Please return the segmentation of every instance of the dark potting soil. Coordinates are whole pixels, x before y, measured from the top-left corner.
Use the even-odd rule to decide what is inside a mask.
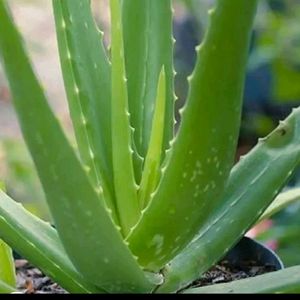
[[[260,265],[255,261],[241,261],[237,267],[231,264],[226,260],[224,260],[219,263],[203,274],[201,278],[195,281],[190,287],[199,287],[204,286],[221,283],[224,283],[246,278],[252,277],[275,271],[276,271],[276,267],[273,265]]]
[[[29,264],[26,260],[21,259],[19,260],[15,260],[16,269],[17,277],[17,287],[18,293],[27,294],[65,294],[68,293],[57,284],[53,282],[50,278],[46,276],[38,269]]]
[[[201,278],[195,281],[190,287],[197,287],[233,281],[245,278],[252,277],[266,273],[271,272],[276,270],[275,266],[271,265],[265,265],[263,266],[259,265],[254,261],[242,261],[239,266],[232,266],[228,261],[224,260],[203,274]],[[19,293],[30,294],[65,294],[67,292],[36,268],[31,265],[25,260],[15,260],[17,275],[17,288]]]

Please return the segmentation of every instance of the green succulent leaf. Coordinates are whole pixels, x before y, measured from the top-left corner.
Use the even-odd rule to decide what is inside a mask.
[[[132,125],[135,129],[134,136],[134,140],[138,153],[145,158],[148,150],[152,128],[152,121],[154,113],[157,88],[156,85],[163,65],[165,67],[166,79],[166,101],[163,149],[168,149],[170,140],[173,138],[174,122],[174,105],[173,78],[174,80],[173,62],[172,13],[171,0],[124,0],[122,10],[124,34],[124,41],[126,68],[128,83],[129,108],[131,115],[131,121]],[[142,175],[138,174],[137,179]]]
[[[288,206],[300,200],[300,188],[294,188],[289,190],[288,190],[278,195],[275,199],[263,214],[259,219],[257,223],[263,220],[267,219],[271,217],[275,214],[279,212]]]
[[[80,274],[76,270],[70,261],[60,241],[56,230],[47,223],[36,217],[24,209],[22,205],[16,202],[0,191],[0,236],[14,249],[21,255],[28,260],[34,265],[39,267],[43,272],[68,291],[75,293],[83,293],[100,292],[100,289],[86,282]]]
[[[143,170],[142,178],[138,195],[141,209],[144,209],[147,205],[150,199],[151,193],[154,192],[160,177],[160,165],[162,154],[162,148],[164,128],[165,107],[166,101],[165,99],[166,95],[166,77],[164,68],[163,67],[159,78],[157,92],[155,108],[153,119],[151,136],[148,150]]]
[[[204,224],[211,211],[220,203],[222,193],[231,168],[233,163],[239,130],[244,79],[249,43],[257,1],[219,0],[216,8],[211,14],[211,23],[205,39],[198,51],[198,61],[193,75],[190,81],[190,91],[187,104],[184,110],[180,129],[162,171],[162,178],[157,190],[143,216],[128,239],[132,252],[138,256],[140,264],[149,269],[158,270],[185,247]]]
[[[300,266],[295,266],[282,270],[265,274],[251,278],[244,279],[222,284],[217,284],[204,287],[187,289],[184,293],[194,294],[211,293],[236,293],[240,294],[247,293],[247,294],[252,293],[258,294],[259,293],[274,293],[278,294],[285,293],[300,293]]]
[[[109,292],[129,292],[148,291],[152,288],[136,261],[123,241],[120,233],[117,229],[104,204],[102,192],[98,189],[95,190],[82,167],[47,102],[44,94],[34,74],[24,49],[18,32],[3,0],[0,0],[0,27],[7,29],[0,34],[0,52],[3,58],[4,65],[14,100],[14,105],[17,112],[23,135],[28,146],[38,171],[57,230],[68,255],[75,266],[86,279]]]
[[[128,106],[128,101],[125,66],[124,55],[121,15],[121,6],[119,0],[110,0],[112,31],[111,53],[112,59],[112,133],[113,155],[114,180],[116,195],[117,205],[123,232],[125,236],[129,233],[131,229],[137,222],[140,214],[140,210],[137,195],[137,187],[135,179],[132,155],[134,151],[131,147],[132,143],[131,138],[131,133]]]
[[[297,109],[269,135],[265,138],[260,140],[256,147],[253,149],[235,165],[231,173],[223,198],[222,205],[215,209],[211,216],[192,243],[177,256],[168,266],[165,270],[165,281],[159,290],[163,292],[175,291],[185,287],[200,276],[227,253],[234,245],[256,221],[277,195],[280,189],[284,186],[299,164],[300,160],[300,109]]]
[[[7,245],[4,241],[0,240],[0,293],[6,291],[5,285],[11,286],[11,287],[15,287],[16,285],[16,277],[15,270],[14,261],[11,248]],[[4,183],[0,181],[0,192],[5,190],[5,185]],[[2,291],[1,284],[2,282],[3,286],[3,290]]]
[[[15,272],[14,261],[11,248],[5,243],[1,240],[0,241],[0,280],[4,282],[10,286],[16,286],[16,277]]]
[[[105,197],[104,198],[108,206],[113,212],[114,219],[117,223],[116,207],[115,206],[112,167],[111,146],[111,70],[102,41],[102,34],[98,29],[93,18],[89,0],[53,0],[53,5],[61,64],[70,111],[75,131],[77,142],[81,157],[93,185],[97,189],[103,189]]]
[[[4,282],[0,280],[0,294],[8,294],[12,293],[16,291],[16,289],[8,285]]]

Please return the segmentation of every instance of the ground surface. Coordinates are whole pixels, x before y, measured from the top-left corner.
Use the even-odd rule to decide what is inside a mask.
[[[271,272],[276,270],[275,266],[271,265],[264,265],[266,266],[259,265],[254,261],[242,261],[239,266],[234,266],[230,265],[228,261],[222,261],[217,265],[213,267],[203,275],[201,279],[195,281],[192,287],[198,287],[221,283],[229,282],[250,277],[261,275],[265,273]]]
[[[228,261],[222,261],[221,263],[215,266],[205,273],[202,278],[194,282],[192,287],[196,287],[227,282],[255,276],[270,272],[275,271],[275,267],[270,265],[263,266],[259,265],[252,261],[243,261],[239,267],[235,266],[229,265]],[[19,293],[30,294],[65,294],[67,292],[55,283],[48,277],[44,275],[41,271],[33,267],[25,260],[16,260],[17,276],[17,287]]]
[[[61,288],[48,277],[44,275],[41,271],[36,268],[32,267],[26,260],[17,260],[15,261],[17,272],[17,287],[19,293],[30,294],[64,294],[67,292]]]

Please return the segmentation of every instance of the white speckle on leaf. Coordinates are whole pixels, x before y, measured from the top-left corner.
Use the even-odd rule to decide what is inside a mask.
[[[83,126],[86,126],[87,125],[87,121],[84,115],[82,113],[81,115],[81,122]]]
[[[211,183],[211,188],[214,189],[216,188],[216,184],[213,180]]]
[[[66,24],[64,20],[62,20],[61,27],[62,25],[62,29],[66,29]]]
[[[108,264],[109,263],[109,259],[108,258],[104,258],[103,260],[105,264]]]
[[[103,193],[103,190],[101,186],[99,186],[95,188],[95,191],[97,195],[99,195]]]
[[[203,191],[206,192],[209,190],[210,186],[211,185],[207,184],[204,189]]]
[[[75,85],[74,88],[75,93],[78,95],[79,93],[79,89],[77,85]]]
[[[89,150],[89,155],[92,160],[94,160],[95,156],[94,153],[90,147]]]
[[[159,234],[156,234],[151,241],[150,246],[155,247],[155,253],[157,256],[160,252],[161,253],[164,242],[164,236]]]

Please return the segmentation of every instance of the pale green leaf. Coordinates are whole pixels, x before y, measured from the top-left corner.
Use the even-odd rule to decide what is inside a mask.
[[[132,227],[137,223],[140,213],[139,205],[137,195],[137,187],[135,180],[133,161],[133,154],[128,106],[128,101],[125,66],[121,14],[120,0],[110,0],[112,31],[111,37],[112,83],[112,130],[113,158],[114,180],[117,205],[122,229],[125,236],[129,233]]]
[[[14,261],[11,248],[5,243],[1,240],[0,241],[0,280],[4,282],[10,286],[16,286],[16,277],[15,270]]]
[[[296,202],[300,200],[300,188],[295,188],[288,190],[278,195],[275,199],[263,214],[260,218],[257,223],[265,219],[267,219],[271,217],[293,203]]]
[[[157,93],[156,100],[155,109],[153,117],[152,128],[149,146],[143,170],[142,178],[138,195],[139,199],[140,206],[143,210],[146,207],[150,199],[151,194],[152,194],[157,186],[160,174],[160,166],[162,154],[162,148],[164,129],[164,123],[166,98],[166,80],[165,71],[163,67],[160,75],[158,83]]]
[[[4,282],[0,280],[0,294],[10,294],[16,291],[15,288],[12,287],[8,285]]]

